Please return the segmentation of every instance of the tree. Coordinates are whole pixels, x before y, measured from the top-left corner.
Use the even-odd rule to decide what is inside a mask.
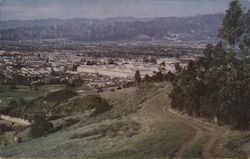
[[[51,70],[50,75],[52,76],[56,76],[56,73],[54,69],[52,67]]]
[[[179,85],[175,84],[172,85],[174,86],[173,89],[169,95],[169,96],[171,99],[171,104],[170,102],[171,107],[177,109],[182,110],[184,106],[184,100],[183,102],[184,96],[183,91]]]
[[[167,71],[169,72],[165,75],[165,79],[168,81],[171,81],[169,82],[175,83],[176,79],[176,74],[172,73],[171,71]]]
[[[224,87],[221,91],[219,98],[221,99],[220,106],[219,105],[221,111],[219,112],[221,117],[222,117],[223,122],[228,123],[234,127],[232,128],[241,129],[248,129],[249,127],[249,122],[250,118],[249,113],[250,113],[249,102],[249,94],[247,90],[247,85],[246,81],[239,80],[235,80],[232,82],[227,82]]]
[[[150,82],[150,77],[147,73],[144,78],[144,81],[148,82],[149,80]]]
[[[227,51],[220,41],[218,44],[214,46],[209,43],[204,51],[204,57],[201,57],[194,61],[189,61],[188,66],[179,73],[176,73],[176,80],[173,81],[173,89],[170,94],[171,100],[171,107],[182,110],[191,115],[195,114],[201,116],[211,119],[217,118],[218,123],[230,125],[236,129],[248,129],[250,120],[250,72],[250,58],[246,56],[239,56],[245,51],[242,49],[236,53],[234,49]],[[242,28],[241,24],[242,12],[238,1],[232,1],[223,22],[223,26],[220,32],[221,37],[228,42],[228,44],[232,47],[239,44],[240,40],[248,38],[249,24],[249,19],[245,20],[244,34],[242,34]],[[249,49],[249,45],[246,41],[242,48]],[[246,17],[250,18],[250,10],[246,16]]]
[[[226,40],[231,47],[234,47],[238,42],[240,38],[243,33],[243,12],[241,8],[240,4],[238,0],[234,0],[229,4],[229,8],[226,12],[226,14],[223,21],[223,24],[220,30],[219,31],[219,35],[222,39]]]
[[[161,72],[160,70],[159,72],[158,72],[152,77],[154,81],[155,81],[159,82],[164,80],[164,76]]]
[[[179,74],[181,73],[182,69],[179,63],[176,63],[175,66],[176,73]]]
[[[138,69],[135,74],[135,80],[137,83],[138,86],[141,81],[140,71]]]
[[[3,86],[2,88],[5,78],[5,74],[4,76],[3,71],[4,70],[0,69],[0,91],[1,93]]]
[[[78,65],[74,64],[72,68],[72,71],[77,71]]]
[[[206,56],[199,58],[195,61],[190,61],[187,68],[183,69],[180,74],[177,74],[177,80],[173,82],[173,89],[170,95],[171,99],[171,106],[174,108],[186,111],[190,115],[194,114],[212,119],[212,118],[216,117],[221,124],[228,124],[237,129],[248,129],[249,127],[250,115],[249,117],[250,109],[250,74],[248,73],[250,68],[250,59],[237,57],[235,53],[227,53],[221,44],[221,42],[214,47],[209,47],[203,51]],[[210,54],[205,54],[209,50]]]
[[[210,59],[211,57],[212,59],[212,55],[214,48],[215,47],[211,44],[207,44],[206,48],[204,49],[203,53],[205,57]]]
[[[151,56],[150,61],[151,63],[156,64],[157,64],[157,62],[156,58],[152,57]]]
[[[166,66],[166,62],[164,60],[160,65],[160,66],[165,67]]]
[[[243,40],[240,46],[241,50],[243,50],[244,53],[249,53],[250,43],[250,9],[246,15],[245,14],[244,23],[245,23],[244,27],[244,31]]]

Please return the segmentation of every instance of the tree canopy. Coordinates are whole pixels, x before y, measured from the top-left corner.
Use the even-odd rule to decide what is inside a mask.
[[[223,22],[223,24],[219,32],[219,36],[225,40],[227,41],[230,46],[235,46],[235,45],[239,40],[241,36],[243,33],[244,28],[243,21],[243,12],[240,5],[239,1],[235,0],[234,0],[229,3],[229,8],[226,12]]]
[[[220,37],[227,42],[232,48],[241,43],[242,43],[242,47],[240,47],[240,51],[236,51],[233,49],[227,49],[221,41],[217,45],[208,44],[206,48],[203,52],[205,56],[197,58],[197,60],[189,62],[187,67],[183,69],[179,69],[176,74],[177,78],[173,82],[173,89],[170,95],[171,99],[171,107],[184,111],[191,115],[195,115],[205,117],[212,119],[216,117],[220,125],[221,124],[231,125],[234,129],[248,129],[250,120],[250,58],[247,56],[242,56],[249,50],[250,32],[250,18],[250,11],[246,14],[244,14],[238,1],[233,0],[230,4],[225,16],[222,27],[219,31]],[[179,68],[178,65],[175,66]]]
[[[140,71],[138,69],[135,74],[135,80],[137,83],[138,85],[141,81]]]

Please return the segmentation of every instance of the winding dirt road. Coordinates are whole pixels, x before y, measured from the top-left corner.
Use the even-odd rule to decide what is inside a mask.
[[[162,111],[168,114],[174,118],[187,125],[193,130],[191,138],[184,144],[180,147],[173,158],[177,159],[184,158],[183,154],[184,155],[187,151],[188,153],[194,145],[196,143],[203,137],[207,138],[202,148],[202,157],[207,159],[210,158],[214,158],[212,154],[212,151],[215,144],[220,135],[222,135],[224,131],[223,130],[223,129],[214,125],[208,123],[202,122],[200,120],[192,118],[186,115],[183,115],[169,108],[167,107],[169,106],[165,106],[161,109],[164,110]]]

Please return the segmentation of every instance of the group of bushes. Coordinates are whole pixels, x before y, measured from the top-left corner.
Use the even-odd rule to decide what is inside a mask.
[[[143,80],[141,81],[146,82],[155,82],[170,81],[174,81],[176,79],[176,75],[170,71],[166,74],[164,74],[160,71],[155,74],[151,76],[150,77],[147,73],[145,76]]]
[[[86,111],[90,111],[91,113],[90,117],[110,110],[112,107],[106,100],[97,95],[87,95],[82,97],[78,97],[76,93],[69,89],[61,90],[47,94],[46,96],[40,97],[30,102],[28,102],[22,99],[18,100],[14,100],[10,101],[8,107],[0,113],[14,117],[24,118],[33,121],[31,128],[31,134],[33,137],[37,137],[49,134],[51,132],[53,132],[53,125],[48,121],[50,120],[68,116],[77,113],[83,113]]]
[[[112,106],[108,104],[108,102],[99,96],[97,95],[87,95],[73,101],[72,102],[70,105],[70,109],[75,112],[83,112],[87,110],[94,110],[94,113],[93,111],[92,116],[94,116],[104,112],[109,111],[112,107]]]
[[[53,125],[45,118],[47,118],[45,114],[50,114],[61,117],[70,115],[76,113],[82,113],[89,110],[93,110],[92,114],[89,116],[94,116],[104,112],[109,111],[112,107],[103,99],[99,96],[95,95],[87,95],[85,96],[73,99],[70,101],[65,102],[61,104],[55,103],[54,105],[50,103],[51,101],[52,99],[48,100],[50,101],[44,105],[38,105],[41,107],[35,110],[39,110],[41,111],[37,111],[36,115],[32,117],[33,123],[31,129],[31,134],[33,137],[37,137],[49,134],[49,133],[53,132]],[[60,91],[60,93],[58,92],[51,93],[50,95],[55,94],[57,95],[66,91]],[[67,95],[73,95],[72,92],[69,92],[64,94]],[[47,104],[51,105],[49,107],[45,107],[46,105]],[[55,102],[59,99],[55,98],[54,100]],[[45,113],[44,108],[47,108]]]

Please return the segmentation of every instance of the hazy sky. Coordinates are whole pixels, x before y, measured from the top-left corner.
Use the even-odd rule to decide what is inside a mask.
[[[156,17],[179,16],[187,16],[218,13],[223,13],[228,6],[229,0],[0,0],[0,20],[19,19],[33,19],[56,18],[64,19],[73,18],[93,18],[120,17]],[[250,2],[249,4],[248,0],[241,0],[244,8],[249,7]]]

